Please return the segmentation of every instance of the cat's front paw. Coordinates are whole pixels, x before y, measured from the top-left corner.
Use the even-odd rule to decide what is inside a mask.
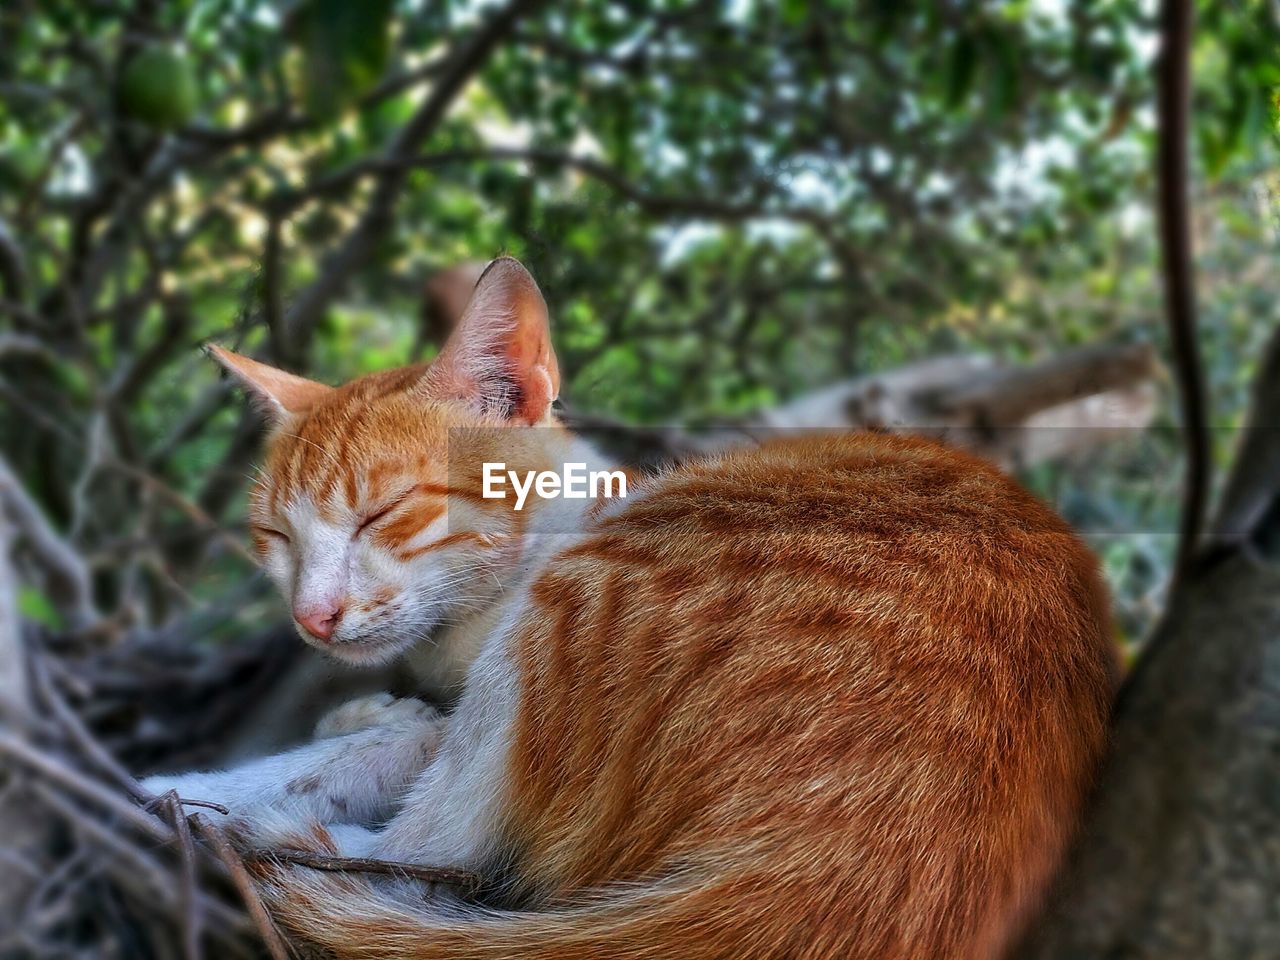
[[[379,726],[415,726],[440,720],[442,716],[435,707],[423,701],[413,698],[396,698],[388,693],[379,693],[345,702],[321,718],[316,727],[315,734],[319,739],[353,733]]]

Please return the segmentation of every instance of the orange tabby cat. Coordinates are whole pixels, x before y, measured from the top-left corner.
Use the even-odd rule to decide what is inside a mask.
[[[433,365],[372,375],[333,390],[225,353],[222,358],[276,413],[279,424],[253,504],[258,544],[308,640],[355,663],[411,651],[431,687],[459,692],[450,717],[382,723],[379,711],[281,762],[263,782],[293,785],[241,820],[255,842],[476,870],[489,882],[478,903],[357,875],[265,867],[259,879],[268,904],[286,928],[344,958],[612,958],[996,958],[1035,909],[1074,829],[1104,747],[1113,673],[1106,600],[1094,560],[1061,520],[988,464],[924,440],[882,435],[795,438],[690,464],[647,480],[616,502],[530,497],[524,508],[481,495],[483,463],[537,471],[601,459],[555,423],[551,410],[558,379],[542,296],[520,264],[504,258],[489,266],[453,338]],[[345,811],[392,810],[383,830]],[[323,794],[322,804],[290,808],[289,803]]]

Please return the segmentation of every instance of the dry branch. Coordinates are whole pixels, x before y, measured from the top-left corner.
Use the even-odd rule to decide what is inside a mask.
[[[64,759],[51,752],[43,750],[8,732],[0,732],[0,756],[7,755],[10,759],[74,795],[84,802],[110,813],[123,822],[157,842],[168,843],[174,840],[174,832],[154,816],[145,812],[124,797],[78,770]]]
[[[56,688],[43,657],[35,656],[31,658],[32,673],[37,690],[44,705],[85,760],[108,775],[134,800],[146,800],[146,793],[134,777],[118,763],[93,735],[66,702]]]
[[[47,579],[49,590],[60,609],[73,627],[83,628],[98,620],[98,615],[93,602],[89,572],[78,553],[57,533],[5,461],[0,458],[0,510],[14,526],[23,543],[39,564]]]
[[[244,859],[259,862],[277,862],[301,866],[324,871],[376,874],[415,879],[431,884],[443,884],[456,887],[467,893],[474,893],[482,886],[482,879],[479,875],[462,869],[428,866],[396,861],[324,855],[298,850],[281,848],[249,851]]]
[[[175,797],[160,798],[168,823],[134,803],[149,796],[111,755],[62,696],[47,653],[37,643],[17,652],[16,662],[29,661],[31,681],[22,724],[0,730],[0,767],[7,775],[9,788],[0,794],[0,814],[7,837],[30,837],[34,874],[8,869],[12,890],[5,889],[5,917],[14,920],[12,934],[40,955],[58,953],[61,938],[71,931],[100,926],[102,935],[150,941],[152,953],[168,954],[176,943],[185,959],[199,960],[204,939],[216,940],[221,956],[241,956],[251,953],[251,922],[237,907],[220,899],[211,884],[217,863],[193,842],[181,801]],[[52,848],[47,841],[59,824],[65,829],[64,852],[44,866]],[[114,920],[103,918],[104,896],[116,896]],[[38,910],[18,909],[23,904],[40,906]],[[20,827],[10,814],[25,816]],[[13,843],[9,852],[16,857],[20,848]]]
[[[156,800],[165,811],[175,831],[179,853],[179,897],[182,920],[183,949],[187,960],[201,960],[201,935],[205,919],[199,895],[197,871],[197,856],[189,823],[180,799],[175,791],[170,791]]]
[[[69,802],[63,794],[49,785],[41,783],[32,787],[45,803],[75,829],[82,831],[96,844],[118,862],[119,866],[111,868],[114,873],[124,872],[143,883],[147,898],[157,897],[165,907],[176,911],[180,905],[175,889],[173,873],[160,859],[123,835],[116,824],[109,825],[89,815],[81,808]],[[199,897],[200,908],[215,922],[209,928],[212,934],[233,940],[241,937],[251,929],[247,917],[236,909],[202,892]]]
[[[968,420],[977,425],[1005,426],[1022,423],[1035,414],[1058,405],[1149,380],[1155,372],[1155,351],[1147,344],[1123,346],[1101,344],[1085,347],[1024,367],[997,369],[967,385],[939,393],[935,400],[939,410]]]
[[[191,824],[210,845],[226,868],[273,960],[289,960],[291,955],[287,945],[266,910],[254,887],[243,860],[222,832],[201,815],[194,813],[191,817]]]
[[[10,727],[25,724],[29,715],[30,702],[18,604],[18,581],[11,559],[12,528],[0,521],[0,723]],[[39,821],[14,785],[14,774],[0,764],[0,839],[0,845],[11,847],[14,857],[24,861],[29,857],[42,858],[44,853]],[[26,885],[22,872],[9,866],[0,873],[0,916],[14,914],[22,900]]]
[[[25,715],[28,708],[28,693],[25,667],[26,659],[22,644],[21,621],[18,606],[18,581],[11,557],[15,539],[12,528],[8,524],[0,523],[0,717]]]
[[[1061,457],[1129,434],[1150,424],[1155,412],[1154,378],[1158,370],[1152,349],[1146,345],[1094,345],[1021,367],[1005,368],[977,356],[936,358],[821,389],[734,423],[697,430],[676,427],[634,428],[603,418],[566,410],[564,420],[619,458],[638,467],[666,463],[767,439],[773,431],[795,430],[845,432],[856,428],[931,435],[965,447],[1010,469]]]

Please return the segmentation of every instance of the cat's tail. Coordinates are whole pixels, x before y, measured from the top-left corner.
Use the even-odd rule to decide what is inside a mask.
[[[692,960],[779,954],[758,940],[746,951],[734,931],[742,931],[744,898],[734,897],[728,883],[690,877],[659,885],[627,887],[569,907],[543,911],[498,911],[459,903],[439,902],[369,881],[365,876],[258,862],[258,890],[274,919],[292,936],[326,950],[341,960],[572,960],[633,960],[658,956],[678,956]],[[323,828],[316,827],[306,846],[315,851],[334,850]]]

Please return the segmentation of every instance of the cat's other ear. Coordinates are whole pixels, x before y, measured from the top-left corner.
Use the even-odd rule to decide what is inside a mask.
[[[480,413],[497,414],[516,423],[533,424],[544,420],[559,392],[559,369],[551,346],[547,306],[535,281],[521,263],[514,258],[502,257],[491,262],[478,280],[466,308],[424,383],[431,395],[466,400]]]
[[[294,375],[249,358],[228,351],[214,344],[205,344],[206,352],[245,387],[271,420],[278,421],[305,413],[333,390],[329,386]]]

